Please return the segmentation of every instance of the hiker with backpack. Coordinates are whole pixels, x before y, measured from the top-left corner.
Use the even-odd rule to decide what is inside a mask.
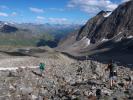
[[[113,89],[111,88],[115,85],[117,78],[117,66],[114,62],[113,64],[113,60],[110,61],[112,62],[110,62],[105,70],[106,71],[110,70],[108,71],[110,71],[109,75],[110,81],[110,88]]]

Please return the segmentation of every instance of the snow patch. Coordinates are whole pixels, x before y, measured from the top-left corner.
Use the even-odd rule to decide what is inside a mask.
[[[8,23],[6,22],[4,22],[4,25],[8,25]]]
[[[105,14],[104,17],[109,17],[110,16],[112,12],[109,12]]]
[[[86,44],[86,46],[90,45],[90,39],[86,37],[83,37],[81,40],[82,42]]]
[[[84,43],[85,41],[86,46],[89,46],[90,44],[90,39],[86,38],[85,37]]]
[[[130,39],[133,38],[133,36],[131,35],[126,38]]]
[[[103,42],[108,41],[108,39],[103,38],[101,41]]]
[[[0,67],[0,70],[4,71],[5,70],[10,70],[8,71],[15,70],[16,70],[20,68],[40,68],[37,66],[23,66],[19,67],[11,67],[13,68],[9,67],[5,68],[7,67]]]
[[[84,36],[81,40],[87,39],[86,38],[86,36]]]
[[[86,38],[89,39],[87,41],[87,45],[90,45],[90,39]]]
[[[77,47],[82,46],[80,47],[85,48],[90,45],[90,39],[86,37],[83,37],[82,39],[73,44],[73,47]]]

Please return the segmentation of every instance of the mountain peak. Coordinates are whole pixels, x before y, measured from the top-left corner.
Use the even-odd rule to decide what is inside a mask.
[[[18,30],[16,27],[11,26],[7,24],[4,24],[4,25],[0,27],[0,32],[8,33],[15,32]]]
[[[112,12],[110,11],[106,11],[102,10],[96,15],[102,15]]]
[[[88,21],[77,33],[76,31],[74,35],[75,37],[75,41],[79,41],[82,40],[83,37],[88,37],[86,38],[90,39],[90,42],[93,44],[100,42],[103,40],[107,40],[115,38],[120,39],[124,37],[122,36],[128,36],[126,37],[133,36],[133,17],[132,19],[133,13],[133,0],[130,1],[126,2],[125,2],[117,7],[113,12],[109,11],[100,11],[97,15],[90,19]]]
[[[106,13],[107,12],[103,10],[101,11],[96,15],[102,15]]]

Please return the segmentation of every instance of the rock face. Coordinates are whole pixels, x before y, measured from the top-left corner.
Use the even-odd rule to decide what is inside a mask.
[[[76,39],[79,40],[83,38],[85,36],[86,36],[91,39],[91,42],[94,43],[100,40],[101,39],[105,38],[108,39],[112,38],[120,33],[126,34],[127,36],[132,35],[133,35],[133,17],[132,19],[133,13],[133,2],[132,0],[128,2],[122,4],[109,15],[107,16],[108,13],[111,13],[109,12],[102,11],[93,18],[88,21],[85,26],[83,26],[80,30]]]
[[[93,40],[95,32],[99,29],[97,28],[100,28],[101,24],[102,25],[106,18],[103,16],[108,12],[102,11],[100,12],[94,17],[89,20],[86,24],[86,25],[83,26],[78,33],[78,35],[76,39],[79,40],[86,36],[86,37],[90,38],[92,43],[94,43],[94,38]]]
[[[133,13],[133,0],[131,0],[129,1],[124,3],[120,5],[112,12],[106,11],[102,11],[88,21],[80,30],[75,32],[76,33],[70,34],[63,42],[62,40],[60,44],[57,49],[57,50],[67,54],[71,55],[75,57],[83,57],[85,58],[87,56],[92,59],[92,58],[103,62],[106,60],[113,59],[116,61],[122,62],[126,64],[132,64],[133,60],[129,59],[132,58],[133,42],[133,17],[132,19]]]
[[[118,35],[118,34],[122,34],[126,36],[128,36],[133,35],[133,17],[132,19],[133,13],[133,2],[132,0],[118,6],[113,12],[107,11],[102,11],[100,12],[94,17],[89,20],[88,21],[79,31],[69,35],[63,42],[62,44],[66,44],[69,40],[69,43],[72,41],[71,44],[75,41],[70,39],[72,38],[71,37],[77,41],[78,41],[85,37],[89,38],[91,43],[95,43],[99,41],[105,40],[106,39],[110,39]],[[75,36],[75,38],[74,37]]]

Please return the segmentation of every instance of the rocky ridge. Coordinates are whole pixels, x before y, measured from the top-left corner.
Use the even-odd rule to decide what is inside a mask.
[[[122,35],[118,38],[123,38],[123,36],[128,37],[133,35],[132,33],[133,33],[132,27],[133,25],[133,20],[132,16],[133,12],[133,1],[131,0],[130,1],[120,4],[113,12],[107,11],[102,11],[100,12],[95,16],[88,20],[86,24],[78,31],[74,32],[67,37],[63,40],[60,42],[60,46],[67,46],[72,44],[76,42],[81,40],[86,37],[87,38],[91,41],[89,42],[93,44],[95,43],[103,41],[101,40],[111,39],[120,34]]]
[[[82,39],[84,36],[88,37],[91,41],[91,43],[94,43],[104,38],[107,39],[108,39],[112,38],[120,33],[125,34],[128,36],[131,35],[133,35],[132,33],[133,33],[132,27],[133,25],[133,20],[132,16],[133,12],[133,1],[132,0],[119,5],[118,8],[117,8],[112,12],[102,11],[99,13],[94,17],[87,22],[85,26],[82,27],[78,34],[77,39],[78,40]],[[105,15],[109,14],[108,15],[108,16]]]

